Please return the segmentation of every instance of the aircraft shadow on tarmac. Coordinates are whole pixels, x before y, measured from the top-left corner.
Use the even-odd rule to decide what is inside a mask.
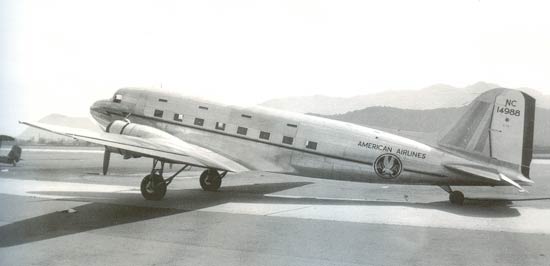
[[[512,206],[512,200],[500,199],[475,199],[467,198],[463,206],[453,205],[446,200],[424,203],[400,201],[362,200],[330,199],[308,197],[292,198],[282,196],[278,197],[272,194],[278,192],[311,184],[313,182],[280,182],[232,186],[225,186],[218,192],[206,192],[200,189],[192,189],[170,190],[165,198],[161,201],[147,201],[142,199],[138,192],[131,194],[96,192],[78,192],[34,191],[35,194],[63,196],[71,197],[70,201],[85,201],[102,202],[114,204],[135,205],[146,207],[182,209],[186,211],[191,211],[215,206],[230,202],[237,203],[274,204],[332,205],[336,206],[340,205],[355,206],[399,206],[437,210],[452,213],[457,215],[473,217],[496,218],[516,217],[521,215],[519,211]],[[538,198],[537,201],[545,198]]]
[[[532,200],[550,200],[550,198],[520,199],[513,199],[467,198],[462,206],[453,205],[446,200],[423,203],[416,202],[381,200],[363,200],[329,199],[308,197],[290,198],[271,194],[278,192],[311,184],[314,182],[280,182],[278,183],[267,183],[233,186],[223,186],[219,192],[206,192],[200,189],[191,189],[169,190],[167,196],[161,201],[144,201],[137,190],[132,194],[85,192],[58,192],[52,191],[42,192],[36,191],[32,193],[47,195],[67,196],[76,201],[99,201],[103,198],[108,199],[108,203],[116,204],[135,205],[149,207],[182,209],[189,211],[211,207],[231,202],[238,203],[275,204],[331,205],[336,206],[340,205],[355,206],[400,206],[436,210],[463,216],[486,218],[497,218],[516,217],[522,215],[513,205],[513,201]]]
[[[18,245],[82,232],[122,224],[146,220],[180,213],[185,211],[175,209],[128,206],[112,204],[96,203],[91,203],[73,208],[76,212],[75,213],[61,212],[56,212],[43,215],[5,225],[0,227],[0,248]]]
[[[161,201],[145,201],[139,193],[126,194],[121,193],[88,192],[34,191],[30,193],[45,195],[68,196],[73,198],[59,200],[81,201],[90,203],[73,208],[76,212],[71,213],[65,212],[55,212],[0,226],[0,248],[13,246],[43,240],[124,224],[142,221],[172,215],[225,203],[229,201],[235,201],[233,197],[227,196],[234,193],[230,191],[241,190],[246,192],[242,195],[248,195],[249,200],[256,197],[254,193],[267,194],[311,184],[307,182],[289,183],[253,184],[255,185],[227,187],[227,193],[211,193],[196,189],[192,190],[176,190],[170,191],[170,196]],[[181,206],[182,201],[186,203],[193,203]],[[238,198],[247,198],[242,196]]]
[[[498,218],[515,217],[521,215],[519,211],[511,206],[512,202],[508,200],[496,199],[468,199],[463,206],[455,206],[445,201],[422,203],[383,201],[366,201],[313,198],[298,198],[278,197],[274,195],[266,195],[311,184],[311,182],[282,182],[223,187],[220,192],[205,192],[199,189],[170,190],[166,198],[161,201],[144,201],[138,191],[134,193],[77,192],[35,191],[31,193],[46,195],[69,196],[73,198],[62,200],[92,202],[75,208],[76,212],[72,213],[57,212],[35,217],[9,224],[0,227],[0,247],[6,247],[73,234],[107,227],[162,217],[219,205],[231,202],[246,203],[323,205],[380,206],[400,206],[438,210],[464,216]],[[549,198],[537,198],[536,200],[544,200]]]

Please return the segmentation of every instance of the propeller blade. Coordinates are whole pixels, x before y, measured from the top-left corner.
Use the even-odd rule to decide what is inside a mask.
[[[106,175],[108,170],[110,159],[110,152],[106,147],[105,149],[103,161],[103,175]]]

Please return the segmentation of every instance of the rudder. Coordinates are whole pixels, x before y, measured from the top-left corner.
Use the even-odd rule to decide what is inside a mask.
[[[531,163],[533,150],[534,121],[535,105],[535,99],[532,97],[520,91],[514,90],[507,90],[496,96],[490,135],[492,151],[492,157],[500,161],[513,164],[513,167],[520,166],[520,171],[525,177],[529,177],[529,168]]]

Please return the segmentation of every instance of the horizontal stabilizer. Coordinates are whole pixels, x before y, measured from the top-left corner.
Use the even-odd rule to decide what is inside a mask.
[[[446,167],[453,170],[472,175],[478,177],[495,181],[503,181],[517,188],[521,192],[527,192],[523,187],[513,180],[505,175],[499,172],[495,169],[485,167],[477,165],[457,164],[445,164],[445,168]],[[516,177],[521,181],[527,183],[534,183],[533,181],[523,176],[519,175]]]
[[[479,166],[475,165],[455,164],[446,164],[445,167],[464,173],[470,174],[475,176],[484,178],[489,179],[495,181],[500,181],[499,173],[496,171],[492,169]]]

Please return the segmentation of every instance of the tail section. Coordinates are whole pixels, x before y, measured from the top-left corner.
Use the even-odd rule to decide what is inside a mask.
[[[502,89],[493,89],[482,94],[475,99],[464,114],[439,142],[439,146],[488,162],[492,162],[496,160],[498,165],[517,172],[521,176],[529,177],[529,169],[532,159],[534,127],[535,103],[534,98],[518,90]]]

